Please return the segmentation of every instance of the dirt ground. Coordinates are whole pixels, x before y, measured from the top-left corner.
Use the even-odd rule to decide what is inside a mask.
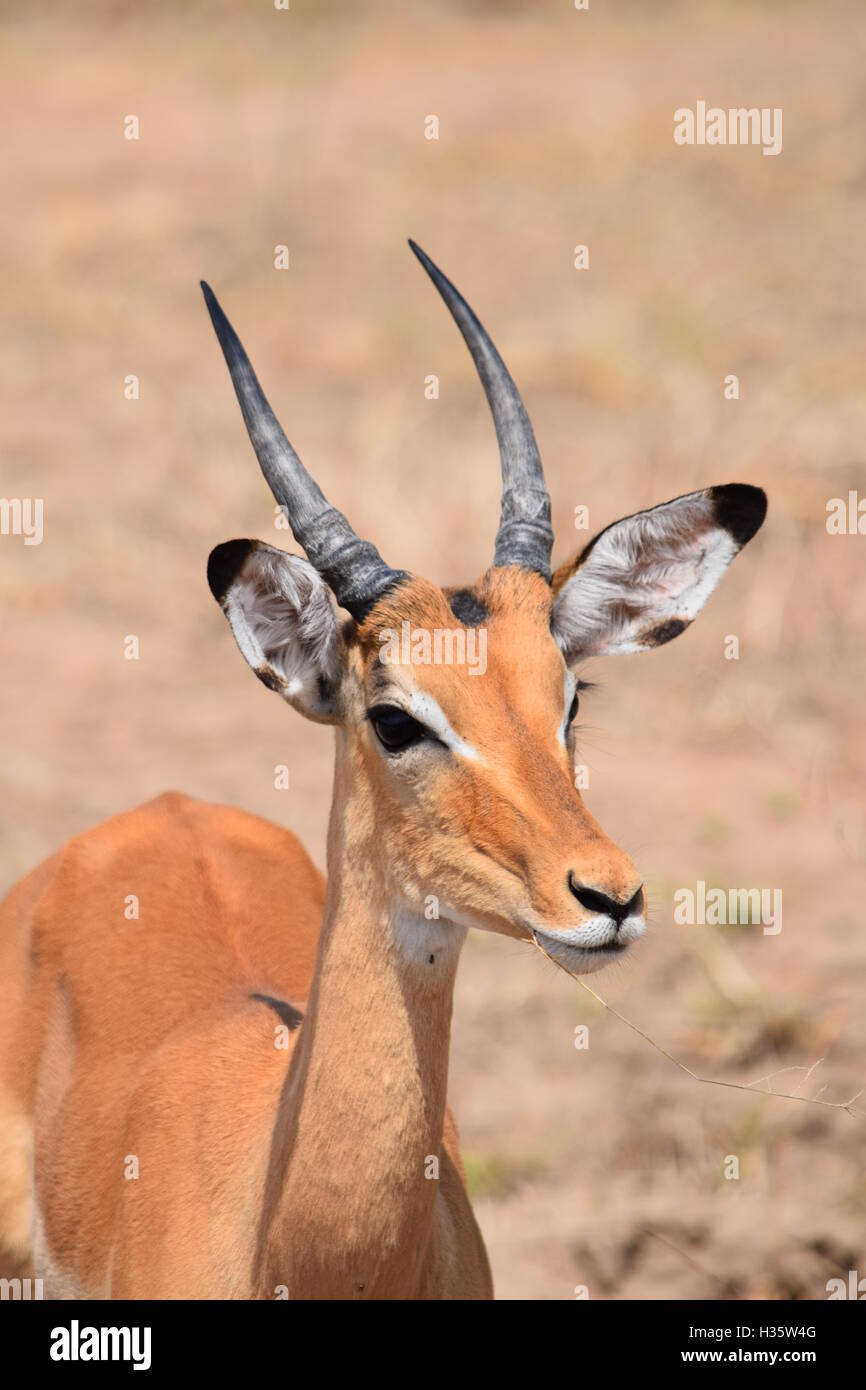
[[[574,528],[575,507],[588,506],[593,532],[617,517],[705,484],[745,480],[768,489],[769,518],[691,630],[655,654],[595,663],[580,739],[592,812],[641,867],[651,887],[651,931],[626,965],[588,981],[602,997],[700,1077],[766,1085],[840,1102],[866,1084],[864,536],[827,534],[827,501],[866,491],[866,312],[863,265],[866,201],[866,13],[858,3],[596,5],[582,13],[563,3],[312,4],[107,5],[2,8],[3,334],[0,352],[2,495],[44,498],[44,543],[0,535],[0,890],[77,831],[170,787],[245,807],[294,829],[321,865],[330,792],[331,734],[296,717],[249,675],[205,586],[205,556],[217,540],[253,534],[282,544],[197,288],[205,275],[236,322],[291,438],[327,494],[393,563],[444,583],[470,580],[489,563],[500,493],[494,434],[468,354],[404,241],[414,235],[465,291],[498,342],[527,400],[545,460],[560,560],[588,537]],[[528,947],[475,933],[466,947],[456,997],[451,1092],[499,1297],[569,1299],[584,1285],[592,1298],[824,1297],[828,1278],[866,1269],[865,1097],[857,1113],[698,1083]],[[696,103],[783,108],[784,151],[676,146],[672,112]],[[697,884],[783,890],[783,928],[677,926],[674,891]],[[290,789],[274,790],[274,764],[289,764]],[[589,270],[573,268],[575,245],[589,246]],[[728,373],[740,377],[739,400],[723,396]],[[140,139],[124,139],[126,116],[139,116]],[[439,375],[440,399],[425,399],[427,375]],[[279,244],[289,246],[289,270],[273,268]],[[578,1025],[589,1024],[589,1049],[574,1048]],[[140,638],[139,660],[123,657],[130,634]],[[424,139],[429,115],[439,116],[439,140]],[[124,398],[127,376],[139,377],[139,399]]]

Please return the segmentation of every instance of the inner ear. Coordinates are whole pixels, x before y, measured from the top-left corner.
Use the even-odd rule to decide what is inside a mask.
[[[766,513],[766,497],[761,489],[738,483],[695,492],[616,522],[594,538],[584,550],[554,574],[554,601],[551,629],[569,664],[590,656],[650,650],[679,636],[697,615],[736,554],[758,530]]]
[[[336,722],[342,658],[338,619],[332,595],[317,571],[304,559],[255,540],[234,540],[215,547],[208,560],[208,583],[225,615],[241,652],[259,679],[305,715],[321,722]]]

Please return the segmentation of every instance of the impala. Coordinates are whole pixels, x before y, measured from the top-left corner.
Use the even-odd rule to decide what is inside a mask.
[[[643,886],[633,864],[591,817],[572,781],[580,664],[590,656],[651,650],[683,632],[766,513],[764,492],[740,483],[697,491],[612,524],[552,574],[550,505],[534,434],[516,386],[482,325],[449,280],[412,244],[468,344],[491,408],[501,455],[503,500],[491,567],[471,586],[447,588],[389,566],[324,497],[284,435],[234,331],[207,285],[204,294],[258,461],[307,559],[254,540],[231,540],[211,552],[207,578],[243,655],[261,681],[302,715],[336,729],[336,757],[325,883],[294,836],[244,812],[169,794],[79,836],[12,890],[1,909],[0,1235],[10,1256],[32,1260],[48,1296],[171,1297],[487,1298],[493,1295],[488,1259],[465,1189],[456,1127],[446,1104],[452,996],[460,951],[469,926],[537,944],[573,974],[594,971],[624,954],[645,931]],[[458,662],[382,659],[383,634],[399,634],[484,629],[484,673]],[[139,920],[124,917],[129,894],[140,900]]]

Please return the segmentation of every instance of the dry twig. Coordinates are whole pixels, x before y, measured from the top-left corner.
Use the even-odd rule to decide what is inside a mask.
[[[670,1062],[696,1082],[765,1095],[846,1111],[849,1115],[856,1116],[864,1112],[853,1110],[854,1103],[863,1093],[862,1089],[854,1094],[848,1101],[835,1102],[802,1096],[796,1093],[775,1092],[771,1090],[757,1092],[756,1087],[763,1081],[767,1081],[781,1072],[776,1072],[755,1082],[747,1084],[702,1077],[676,1058],[657,1043],[647,1034],[608,1003],[579,977],[575,975],[546,951],[534,934],[533,942],[544,956],[577,983],[605,1009],[649,1044]],[[780,1070],[806,1070],[807,1074],[800,1082],[801,1086],[823,1059],[819,1059],[809,1068],[785,1068]]]

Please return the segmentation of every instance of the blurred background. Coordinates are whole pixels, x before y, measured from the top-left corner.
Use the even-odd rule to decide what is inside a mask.
[[[842,1101],[866,1083],[864,536],[827,534],[826,502],[865,490],[866,11],[852,3],[592,3],[342,3],[90,4],[86,7],[3,6],[0,120],[4,132],[0,421],[3,496],[44,498],[44,543],[0,536],[0,890],[78,831],[171,787],[250,809],[293,829],[323,868],[333,736],[291,712],[251,677],[205,585],[205,558],[216,541],[249,534],[283,545],[197,286],[206,276],[237,326],[292,441],[328,495],[391,562],[444,583],[470,581],[488,565],[498,516],[498,461],[493,430],[468,353],[405,241],[413,235],[466,293],[504,353],[533,417],[553,500],[557,564],[589,536],[574,529],[575,507],[589,507],[591,534],[620,516],[706,484],[746,480],[768,489],[770,516],[692,630],[655,654],[594,663],[578,736],[591,810],[648,877],[652,929],[628,963],[589,981],[602,996],[700,1076],[769,1086]],[[594,1298],[819,1297],[832,1277],[866,1273],[864,1115],[695,1083],[529,947],[475,933],[468,940],[456,996],[451,1093],[499,1297],[567,1299],[583,1284]],[[675,145],[672,112],[697,103],[783,108],[783,153]],[[784,928],[676,926],[673,893],[695,884],[783,889]],[[275,764],[289,765],[290,789],[274,790]],[[724,399],[727,374],[739,375],[740,400]],[[589,1024],[590,1049],[574,1049],[577,1025]],[[589,247],[589,269],[574,269],[574,246]],[[124,659],[127,636],[139,638],[139,660]],[[439,399],[424,398],[428,375],[439,376]],[[127,116],[139,118],[139,139],[123,137]]]

